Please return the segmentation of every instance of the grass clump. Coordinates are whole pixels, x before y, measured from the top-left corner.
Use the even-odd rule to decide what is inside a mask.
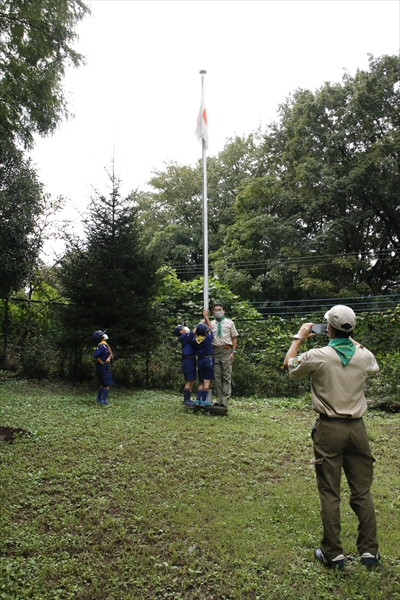
[[[336,598],[367,599],[400,598],[399,520],[400,504],[399,451],[400,427],[399,414],[367,413],[366,419],[376,463],[373,491],[377,512],[382,561],[374,572],[367,572],[356,559],[356,519],[348,505],[348,491],[343,481],[342,526],[348,562],[344,575],[326,570],[312,558],[321,536],[319,503],[313,470],[310,465],[312,445],[309,433],[314,416],[308,399],[234,399],[227,418],[187,413],[173,393],[112,391],[112,407],[97,406],[92,391],[13,380],[1,384],[0,425],[23,428],[32,434],[0,445],[2,459],[0,597],[8,600],[25,598],[101,600],[162,599],[327,599]]]

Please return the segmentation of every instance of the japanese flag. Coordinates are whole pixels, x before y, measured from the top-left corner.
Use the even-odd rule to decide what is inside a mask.
[[[202,93],[201,103],[199,112],[197,122],[196,132],[195,132],[198,139],[200,141],[204,140],[206,149],[208,148],[208,137],[207,114],[205,106],[204,90]]]

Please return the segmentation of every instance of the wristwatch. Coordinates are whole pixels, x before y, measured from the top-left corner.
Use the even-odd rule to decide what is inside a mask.
[[[293,334],[293,339],[300,340],[300,341],[304,341],[304,340],[299,334],[295,334],[294,336]]]

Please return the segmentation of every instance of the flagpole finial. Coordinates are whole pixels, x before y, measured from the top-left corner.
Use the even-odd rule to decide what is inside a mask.
[[[205,70],[200,70],[199,74],[200,73],[202,75],[206,74],[208,72]]]

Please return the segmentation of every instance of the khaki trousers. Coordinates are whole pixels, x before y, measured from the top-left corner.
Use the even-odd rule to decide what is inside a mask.
[[[232,366],[229,359],[231,354],[232,349],[217,348],[213,347],[214,367],[214,390],[216,398],[215,401],[218,403],[223,403],[227,408],[231,395],[231,384]]]
[[[316,476],[321,505],[321,514],[323,526],[323,538],[320,545],[322,551],[326,559],[331,560],[343,552],[340,536],[341,527],[340,522],[340,494],[341,474],[342,466],[350,489],[350,506],[357,515],[359,523],[357,541],[357,547],[360,555],[365,552],[369,552],[375,555],[378,549],[378,543],[376,533],[376,520],[373,502],[370,490],[373,478],[373,464],[374,460],[369,445],[366,429],[362,418],[356,419],[344,419],[338,418],[330,419],[322,415],[313,428],[312,434],[314,445]]]

